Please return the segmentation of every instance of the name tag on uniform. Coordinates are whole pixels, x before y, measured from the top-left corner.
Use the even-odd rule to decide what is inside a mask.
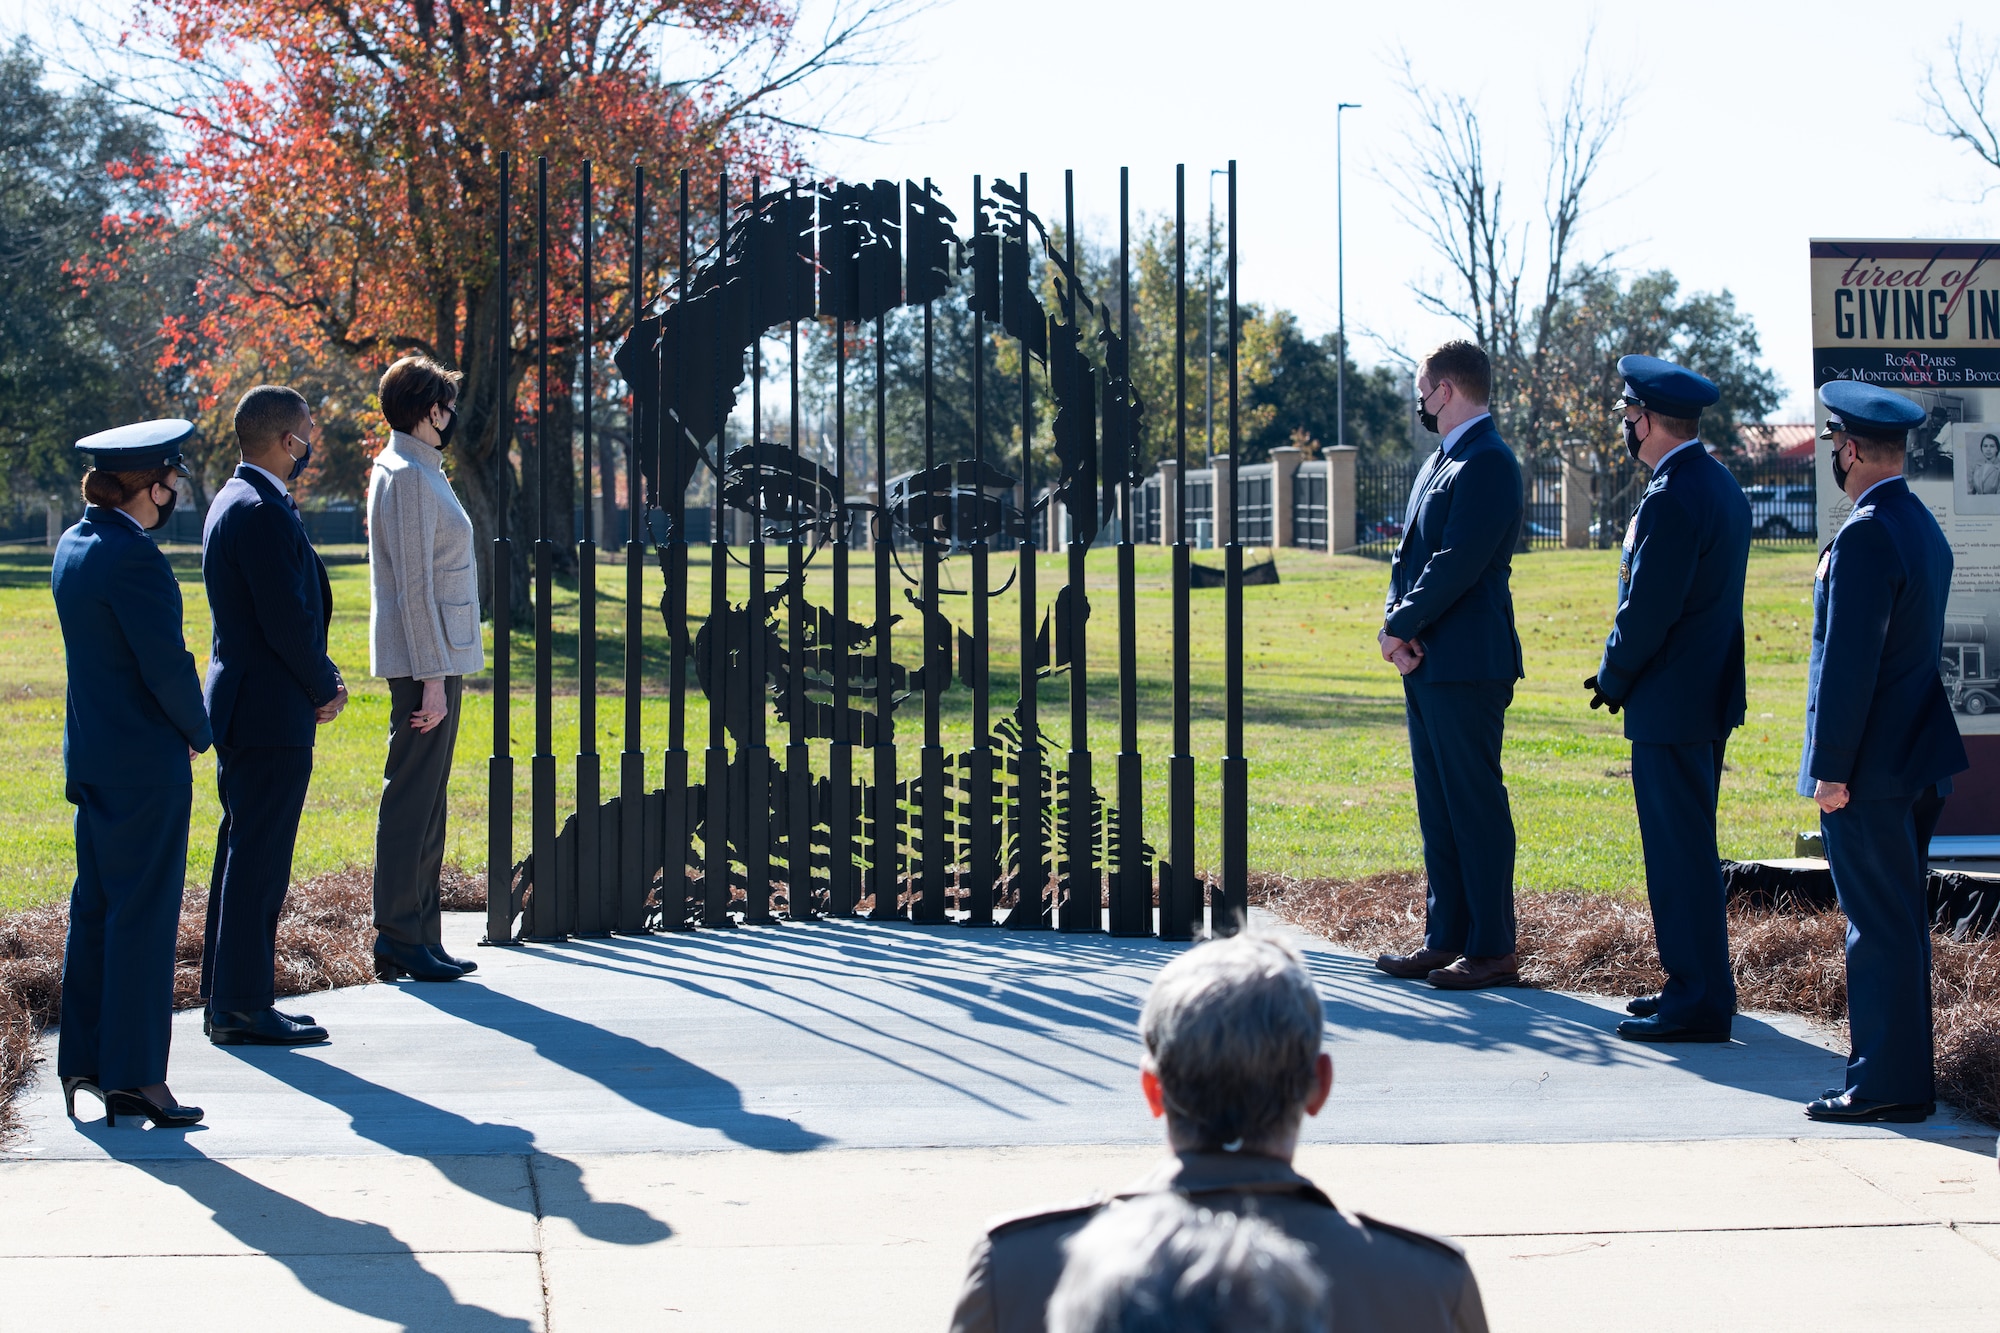
[[[1624,550],[1629,554],[1636,541],[1636,532],[1638,515],[1636,511],[1629,521],[1623,544]]]
[[[1824,581],[1830,571],[1831,553],[1829,548],[1822,556],[1815,573],[1815,582]]]

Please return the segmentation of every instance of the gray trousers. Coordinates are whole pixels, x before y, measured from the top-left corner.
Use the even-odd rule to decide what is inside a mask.
[[[446,841],[448,783],[462,705],[462,677],[445,678],[447,718],[428,733],[418,732],[409,719],[421,706],[423,683],[411,678],[390,678],[391,709],[389,739],[377,828],[373,887],[375,926],[384,937],[408,945],[441,944],[439,882]]]

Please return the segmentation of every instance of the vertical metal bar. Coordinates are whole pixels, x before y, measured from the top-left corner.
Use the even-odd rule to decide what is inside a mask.
[[[874,594],[876,659],[873,685],[876,704],[876,732],[874,749],[873,828],[870,851],[874,899],[870,920],[900,920],[901,826],[894,719],[891,607],[893,523],[889,512],[886,431],[886,351],[884,318],[878,314],[875,323],[875,478],[878,503],[874,536],[875,574]]]
[[[1138,734],[1136,595],[1134,512],[1131,477],[1136,455],[1131,404],[1129,168],[1121,168],[1119,238],[1119,332],[1124,399],[1118,418],[1121,434],[1116,452],[1123,470],[1118,484],[1120,531],[1118,550],[1120,751],[1118,756],[1117,863],[1111,915],[1112,932],[1121,935],[1148,935],[1153,932],[1151,873],[1144,851],[1144,781]]]
[[[1066,550],[1069,600],[1069,665],[1070,745],[1067,757],[1068,788],[1063,823],[1065,893],[1060,914],[1061,929],[1072,932],[1092,932],[1102,930],[1101,888],[1095,851],[1093,758],[1089,746],[1087,628],[1087,534],[1095,527],[1099,500],[1094,487],[1069,498],[1070,535]],[[1071,277],[1064,294],[1064,320],[1074,329],[1077,323],[1076,238],[1073,171],[1065,170],[1065,256]],[[1095,399],[1095,373],[1083,378],[1089,394]],[[1088,432],[1095,417],[1094,400],[1084,428]],[[1088,517],[1078,515],[1081,507]]]
[[[511,152],[500,153],[497,222],[496,414],[494,456],[495,531],[489,575],[493,629],[492,755],[489,759],[487,893],[488,922],[486,944],[513,945],[513,789],[514,763],[511,751],[511,547],[508,530],[510,436],[512,432],[511,341],[513,333],[510,278]]]
[[[548,332],[547,158],[537,156],[537,368],[535,593],[535,752],[531,760],[531,846],[535,867],[535,889],[530,904],[529,936],[551,940],[567,933],[574,914],[574,904],[561,901],[557,868],[556,774],[552,732],[553,650],[552,607],[554,546],[549,496],[553,485],[551,446],[548,436]]]
[[[592,164],[587,158],[582,164],[581,199],[581,308],[579,366],[581,381],[581,431],[578,450],[582,523],[576,550],[578,586],[578,632],[577,647],[579,742],[576,763],[577,820],[575,842],[579,933],[607,934],[615,923],[617,912],[616,882],[600,875],[600,758],[597,751],[596,664],[596,579],[597,551],[591,515],[591,453],[593,446],[593,250],[594,208]]]
[[[1190,554],[1186,502],[1187,447],[1186,434],[1186,235],[1185,164],[1176,166],[1175,443],[1176,454],[1172,602],[1173,632],[1173,750],[1169,760],[1169,812],[1170,864],[1161,874],[1161,938],[1191,939],[1201,925],[1194,877],[1195,815],[1194,761],[1191,751],[1190,610]]]
[[[1031,515],[1034,500],[1032,364],[1027,337],[1021,343],[1020,382],[1022,478],[1021,528],[1018,548],[1020,613],[1020,730],[1015,818],[1018,870],[1014,880],[1018,898],[1005,923],[1011,929],[1048,930],[1047,874],[1042,827],[1044,798],[1037,702],[1038,672],[1036,601],[1037,551]],[[1022,173],[1019,179],[1021,217],[1019,243],[1023,246],[1022,283],[1026,283],[1029,232],[1027,175]],[[1028,292],[1017,293],[1026,319]]]
[[[743,919],[746,926],[776,923],[769,909],[770,892],[771,765],[766,732],[766,552],[764,540],[764,489],[761,483],[761,397],[763,329],[753,330],[752,365],[751,468],[760,481],[752,490],[752,520],[748,554],[750,588],[745,659],[745,732],[739,743],[745,828],[746,905]],[[761,279],[755,271],[755,245],[744,247],[745,281],[753,288]],[[751,195],[753,220],[762,206],[761,182],[753,176]]]
[[[665,552],[665,598],[668,644],[669,736],[663,759],[663,798],[664,824],[662,840],[661,929],[680,932],[691,928],[688,875],[691,814],[689,802],[686,732],[688,546],[686,528],[686,492],[679,461],[690,445],[679,419],[663,416],[660,425],[659,474],[666,489],[664,499],[669,518],[670,537]],[[677,300],[684,304],[690,296],[692,260],[688,170],[682,169],[679,176]],[[675,358],[676,403],[685,404],[684,358]]]
[[[837,494],[832,556],[832,612],[833,732],[828,751],[829,812],[829,913],[836,917],[852,917],[860,893],[856,866],[857,826],[861,814],[853,778],[854,737],[849,720],[852,707],[849,620],[849,521],[846,486],[846,327],[844,318],[836,317],[834,328],[836,368],[834,473]],[[827,223],[822,199],[822,247],[829,236],[838,240],[846,235],[837,218]],[[842,251],[832,261],[846,266],[853,258]]]
[[[1228,168],[1228,421],[1230,466],[1230,540],[1226,553],[1226,735],[1222,769],[1222,919],[1214,924],[1220,933],[1234,933],[1247,923],[1247,760],[1243,752],[1243,649],[1244,645],[1240,485],[1242,467],[1239,410],[1239,353],[1237,164],[1232,158]]]
[[[941,656],[931,629],[932,618],[939,616],[939,533],[933,513],[935,487],[934,406],[934,351],[933,302],[927,299],[923,308],[923,416],[926,495],[921,574],[925,624],[922,638],[924,667],[924,740],[920,758],[920,882],[912,904],[912,917],[921,922],[940,923],[946,919],[946,875],[943,807],[944,753],[941,741],[941,696],[950,667],[948,650]],[[931,179],[924,180],[925,208],[930,209]]]
[[[787,918],[798,922],[815,919],[811,846],[812,828],[810,752],[807,745],[804,632],[806,599],[804,551],[801,528],[807,513],[800,496],[801,467],[799,337],[800,283],[806,283],[805,297],[811,297],[810,276],[799,264],[797,235],[788,236],[789,371],[790,435],[793,475],[787,506],[788,666],[785,674],[789,728],[784,770],[786,784]],[[797,224],[798,187],[795,181],[790,184],[786,213],[788,229]]]
[[[973,521],[970,531],[972,643],[972,660],[969,667],[973,697],[972,742],[968,756],[967,786],[970,851],[964,898],[967,914],[962,925],[992,926],[997,847],[990,721],[990,693],[988,675],[990,573],[989,564],[989,534],[986,522],[984,380],[986,341],[984,307],[975,309],[972,379],[973,407]],[[974,176],[973,209],[975,240],[985,232],[981,177]]]
[[[625,564],[624,738],[620,761],[619,930],[634,933],[644,930],[647,873],[644,864],[644,758],[641,716],[644,623],[643,606],[644,549],[641,540],[644,443],[650,426],[664,429],[664,423],[649,422],[658,405],[634,392],[626,464],[627,478]],[[634,170],[630,300],[634,325],[643,317],[646,304],[644,250],[646,208],[644,167]]]
[[[705,761],[704,864],[703,926],[730,929],[731,873],[728,750],[726,724],[730,666],[727,583],[728,562],[722,477],[726,425],[722,411],[722,390],[719,382],[715,391],[714,491],[710,559],[710,605],[708,629],[710,641],[709,740]],[[727,279],[725,265],[729,215],[727,169],[718,173],[716,263],[718,292]],[[723,356],[723,320],[714,320],[717,365]]]

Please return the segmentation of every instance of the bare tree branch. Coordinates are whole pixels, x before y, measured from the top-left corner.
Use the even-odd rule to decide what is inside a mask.
[[[1921,96],[1926,109],[1925,125],[1932,133],[1966,148],[1992,169],[2000,172],[2000,107],[1990,105],[1994,82],[2000,71],[2000,43],[1968,37],[1961,23],[1947,40],[1948,68],[1942,69],[1935,62],[1927,66]],[[1980,190],[1980,201],[2000,187],[1998,181]]]

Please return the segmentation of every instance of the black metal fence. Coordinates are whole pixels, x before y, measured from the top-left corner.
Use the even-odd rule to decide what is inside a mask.
[[[844,917],[1189,938],[1204,929],[1235,930],[1247,914],[1248,773],[1242,700],[1244,496],[1209,494],[1205,522],[1183,525],[1173,556],[1173,715],[1164,857],[1147,840],[1139,719],[1134,529],[1158,524],[1158,506],[1134,515],[1138,427],[1143,411],[1175,411],[1179,477],[1186,478],[1186,384],[1171,405],[1141,404],[1129,374],[1129,194],[1121,171],[1117,293],[1087,291],[1076,264],[1073,183],[1065,174],[1061,241],[1029,207],[1028,180],[973,182],[969,235],[930,183],[823,184],[732,194],[726,175],[717,182],[716,244],[693,247],[688,176],[680,176],[675,278],[667,291],[646,290],[642,201],[631,226],[634,323],[614,359],[632,395],[634,424],[625,464],[639,520],[626,547],[624,738],[614,796],[601,791],[595,708],[596,538],[586,511],[579,544],[577,809],[558,813],[553,746],[552,514],[537,513],[534,537],[534,722],[528,855],[514,856],[509,533],[492,548],[494,753],[489,763],[488,942],[502,945],[616,931],[676,931]],[[1217,500],[1237,516],[1226,552],[1220,871],[1208,883],[1195,878],[1189,529],[1213,529]],[[924,357],[923,465],[873,504],[847,494],[849,449],[873,447],[873,476],[888,477],[884,317],[899,306],[922,312]],[[972,361],[972,427],[964,443],[939,437],[931,410],[934,304],[964,298],[981,347],[990,321],[1020,349],[1018,382],[987,386],[985,358]],[[764,339],[788,338],[794,403],[800,337],[830,337],[836,357],[832,468],[800,448],[796,412],[786,441],[763,436]],[[669,718],[654,781],[641,722],[646,605],[640,575],[649,556],[663,573]],[[707,618],[689,617],[690,480],[712,477],[711,532],[721,539],[737,515],[746,541],[709,543]],[[1021,664],[1016,698],[994,699],[990,604],[1009,587],[1019,596]],[[549,347],[548,162],[537,161],[535,345]],[[1051,599],[1038,589],[1035,533],[1058,502],[1066,518],[1067,575]],[[1101,532],[1116,531],[1117,594],[1095,599],[1110,623],[1094,628],[1084,557]],[[1226,374],[1237,377],[1236,172],[1229,164]],[[1090,731],[1092,689],[1117,693],[1117,753],[1100,770]],[[970,694],[971,745],[948,752],[941,738],[942,696],[955,688]],[[510,309],[511,157],[502,154],[499,241],[502,308]],[[590,328],[593,221],[588,162],[581,170],[583,325]],[[872,608],[850,606],[858,520],[871,538]],[[1067,682],[1067,730],[1038,716],[1038,685],[1052,678]],[[1117,671],[1093,682],[1085,668],[1090,632],[1116,638]],[[698,760],[686,737],[690,683],[706,697],[709,731]],[[873,395],[872,439],[848,440],[849,389]],[[988,456],[986,413],[1018,428],[1019,458]],[[721,435],[747,386],[751,441],[724,452]],[[1185,365],[1185,240],[1177,260],[1177,364]],[[1057,308],[1045,309],[1031,280],[1031,255],[1053,274]],[[575,466],[536,422],[538,467]],[[586,495],[593,447],[586,391],[580,444]],[[830,597],[808,600],[807,571],[828,566]],[[1185,169],[1176,172],[1177,236],[1185,238]],[[1036,457],[1037,419],[1048,422],[1053,458]],[[1231,393],[1228,426],[1232,457],[1241,438]],[[850,341],[874,352],[850,369]],[[507,382],[507,339],[495,370]]]
[[[1818,508],[1814,459],[1727,462],[1751,509],[1753,539],[1763,544],[1812,544],[1818,542]],[[1404,510],[1422,465],[1418,463],[1360,465],[1356,472],[1356,531],[1359,554],[1385,557],[1392,555],[1401,541]],[[1621,458],[1611,468],[1581,473],[1580,481],[1588,488],[1589,516],[1583,530],[1588,547],[1604,550],[1619,547],[1651,477],[1648,468]],[[1558,460],[1540,460],[1523,466],[1525,550],[1561,549],[1565,544],[1564,467]]]

